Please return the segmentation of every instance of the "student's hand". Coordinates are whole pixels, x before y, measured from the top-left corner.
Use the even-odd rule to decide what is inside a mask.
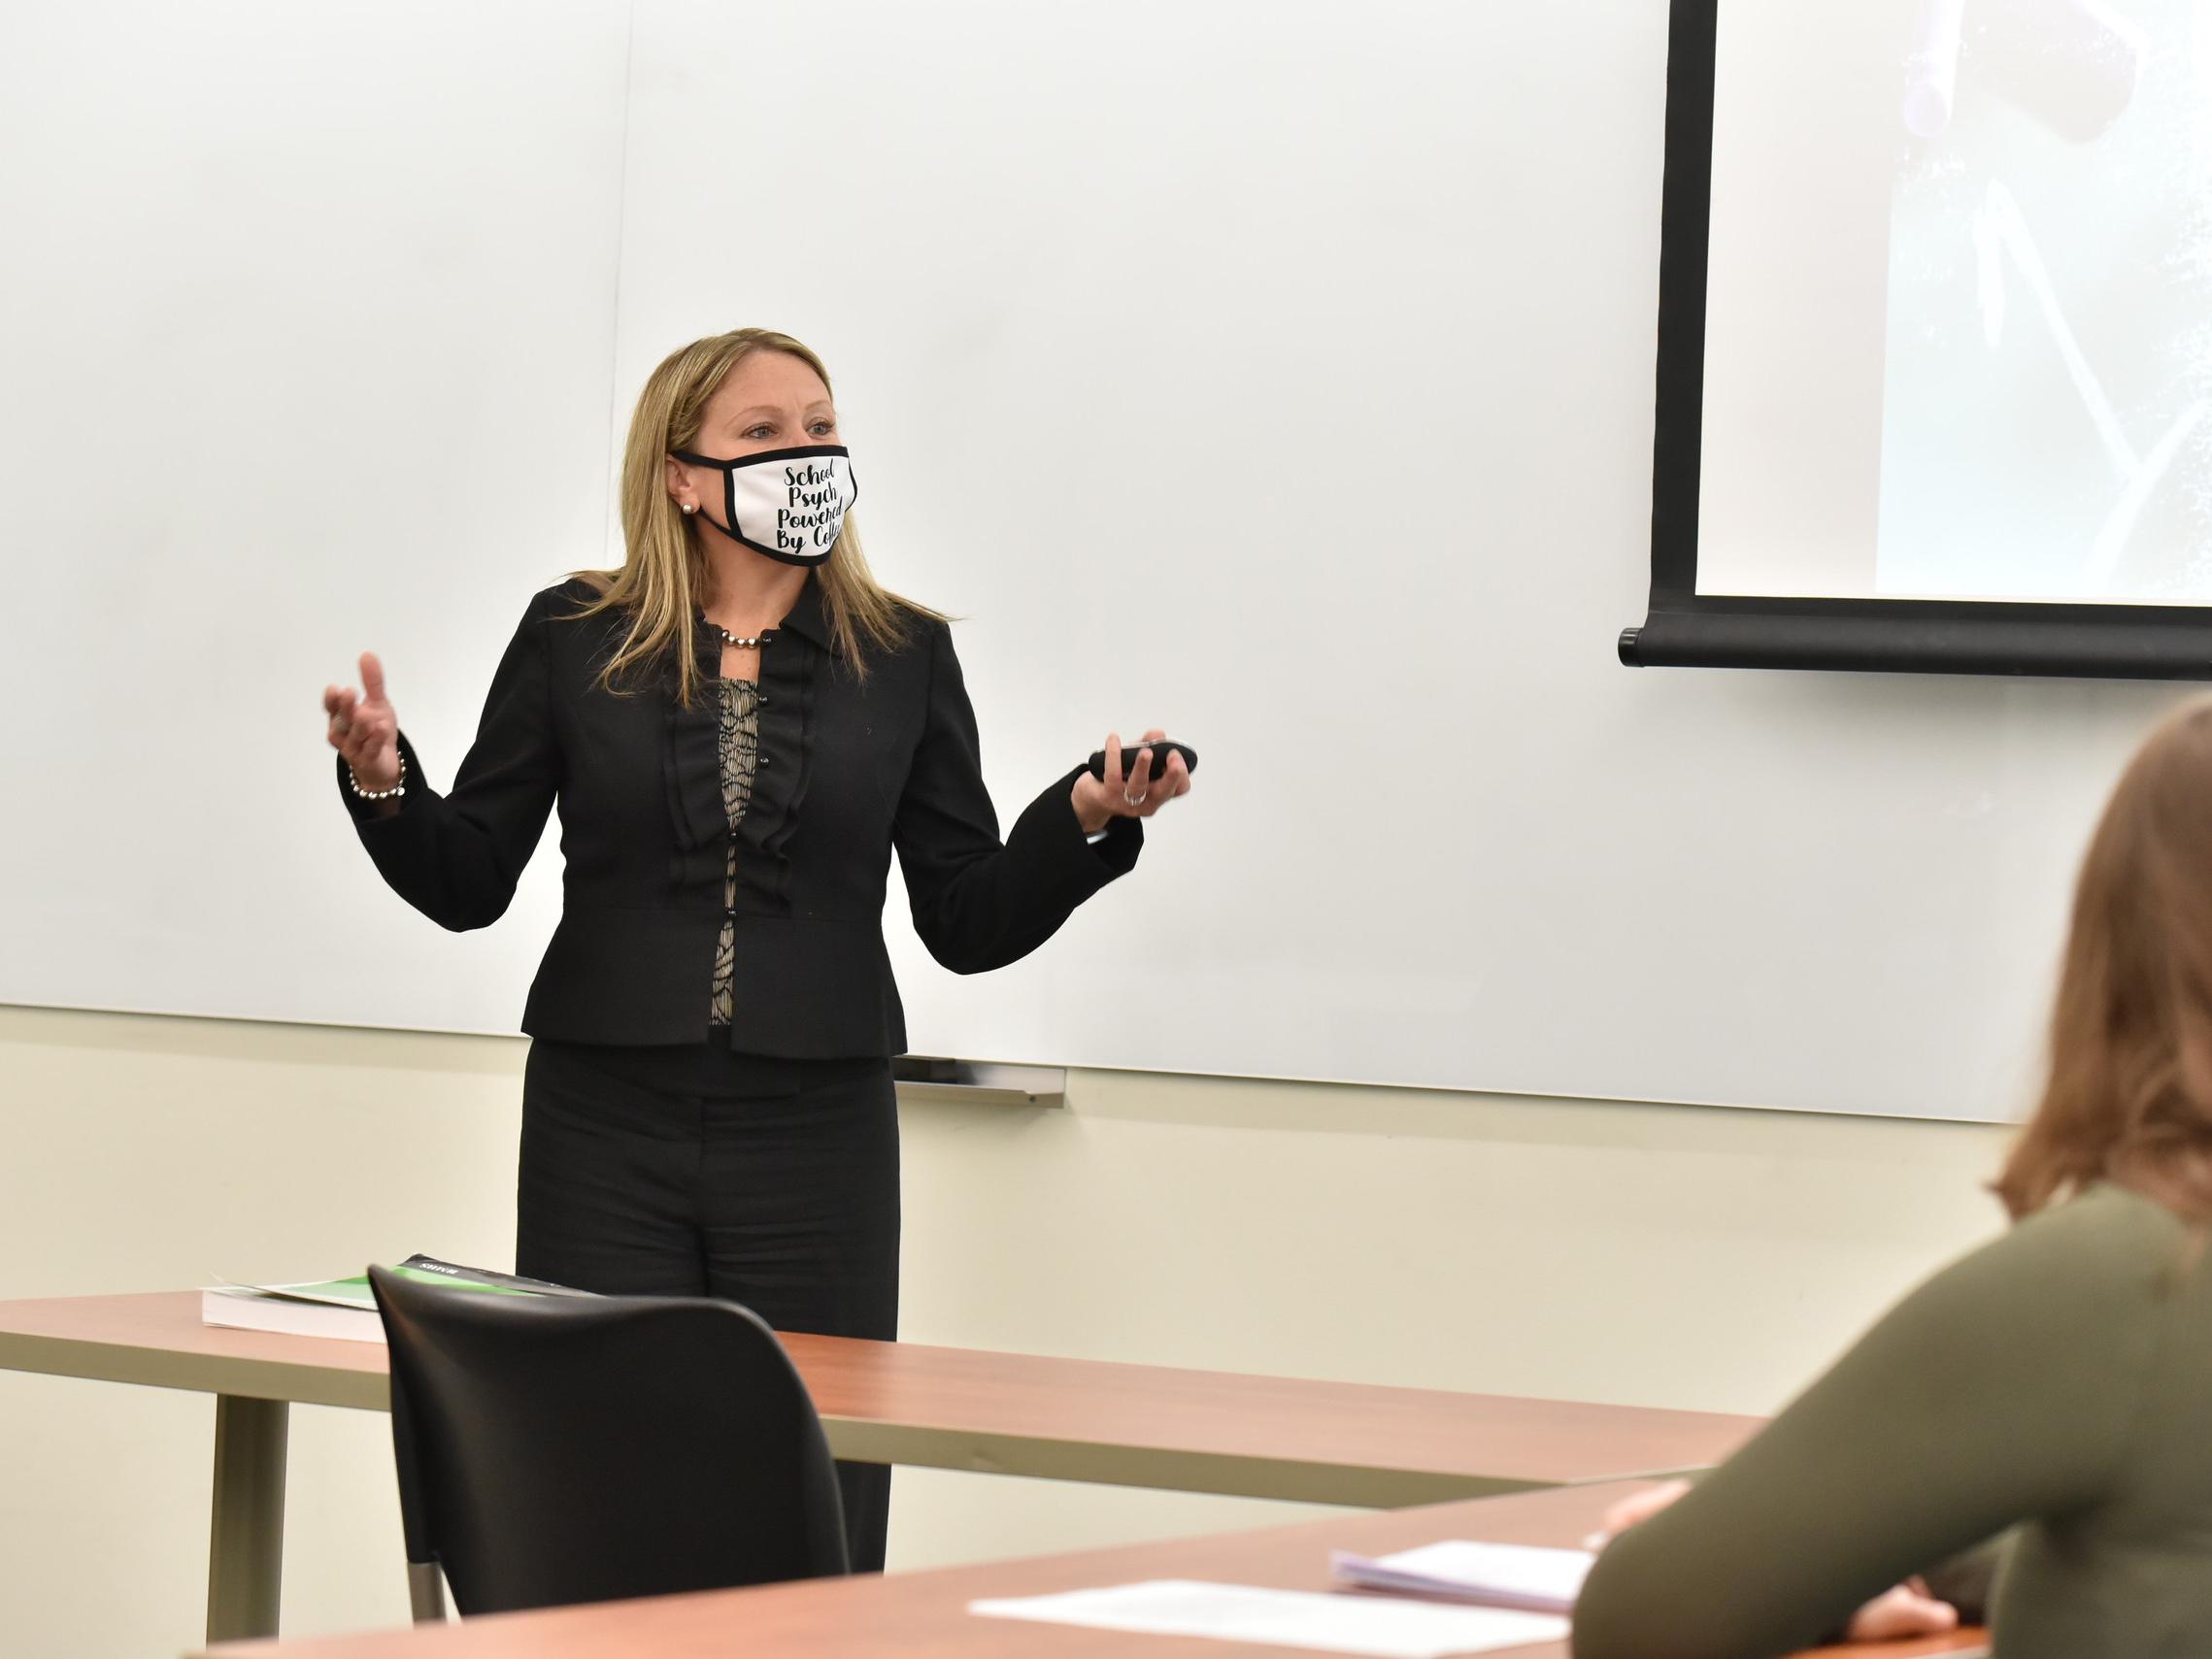
[[[1854,1642],[1884,1641],[1949,1633],[1959,1627],[1960,1619],[1957,1609],[1928,1595],[1926,1583],[1915,1577],[1864,1605],[1854,1616],[1847,1628],[1848,1639]]]
[[[1678,1479],[1666,1482],[1620,1501],[1606,1510],[1596,1534],[1585,1541],[1588,1547],[1600,1548],[1622,1533],[1668,1508],[1691,1490],[1691,1481]]]
[[[382,666],[375,653],[363,653],[358,661],[362,690],[328,685],[322,698],[327,719],[326,739],[345,760],[361,789],[372,792],[391,788],[400,781],[398,721],[386,693]]]
[[[1854,1642],[1884,1641],[1948,1633],[1960,1626],[1957,1609],[1930,1596],[1927,1584],[1917,1576],[1861,1606],[1847,1627],[1847,1639]],[[1691,1490],[1691,1482],[1677,1479],[1625,1498],[1606,1510],[1599,1531],[1585,1543],[1591,1547],[1600,1548],[1622,1533],[1668,1508]]]
[[[1170,801],[1190,791],[1191,781],[1187,764],[1180,752],[1171,754],[1167,766],[1157,780],[1151,780],[1151,748],[1142,746],[1135,750],[1124,773],[1123,749],[1118,734],[1109,734],[1105,744],[1106,775],[1102,782],[1087,770],[1076,779],[1071,797],[1079,822],[1087,835],[1098,834],[1114,817],[1151,817]],[[1144,745],[1165,739],[1165,731],[1156,727],[1145,733]]]

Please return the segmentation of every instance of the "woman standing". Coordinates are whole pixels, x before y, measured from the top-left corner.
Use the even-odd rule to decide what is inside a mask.
[[[432,789],[396,719],[375,656],[361,658],[361,690],[328,688],[324,700],[341,792],[379,873],[417,910],[456,931],[495,921],[556,805],[565,862],[563,913],[530,990],[519,1191],[518,1272],[603,1293],[716,1295],[745,1304],[776,1327],[888,1340],[896,1336],[899,1208],[896,1122],[889,1060],[907,1041],[881,928],[890,853],[897,850],[918,933],[938,961],[962,974],[1007,965],[1043,944],[1083,901],[1135,864],[1145,818],[1190,786],[1180,755],[1152,782],[1146,749],[1124,775],[1114,737],[1103,782],[1080,767],[1048,785],[1002,840],[980,773],[977,728],[945,619],[876,585],[850,517],[855,480],[821,359],[791,337],[747,328],[695,342],[666,358],[648,379],[629,431],[621,481],[626,562],[537,594],[496,671],[476,739],[446,795]],[[854,1569],[882,1568],[889,1470],[848,1465],[840,1469]]]

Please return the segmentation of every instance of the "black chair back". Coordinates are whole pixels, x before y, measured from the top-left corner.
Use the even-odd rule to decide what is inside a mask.
[[[372,1266],[369,1274],[389,1344],[393,1434],[404,1528],[418,1617],[443,1616],[425,1595],[441,1567],[459,1611],[471,1614],[844,1574],[847,1562],[837,1479],[824,1434],[801,1380],[768,1326],[734,1304],[694,1298],[522,1296],[426,1284]]]

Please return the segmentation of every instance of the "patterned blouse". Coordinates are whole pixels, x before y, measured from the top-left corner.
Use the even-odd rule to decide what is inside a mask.
[[[744,817],[752,796],[758,753],[758,682],[753,680],[721,679],[715,681],[719,698],[719,754],[723,806],[731,829],[736,829]],[[733,990],[734,921],[725,913],[717,946],[712,985],[710,1024],[725,1028],[732,1023]],[[725,911],[737,901],[737,844],[733,837],[728,848],[723,900]]]

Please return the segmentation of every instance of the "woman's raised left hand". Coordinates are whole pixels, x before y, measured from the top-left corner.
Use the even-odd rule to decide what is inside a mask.
[[[1095,835],[1117,817],[1150,818],[1169,802],[1190,791],[1192,781],[1182,754],[1173,753],[1160,777],[1152,780],[1150,745],[1165,738],[1165,731],[1156,727],[1147,732],[1124,765],[1124,749],[1118,734],[1109,734],[1103,748],[1106,756],[1105,778],[1101,781],[1086,770],[1076,780],[1071,797],[1079,822],[1087,835]]]

